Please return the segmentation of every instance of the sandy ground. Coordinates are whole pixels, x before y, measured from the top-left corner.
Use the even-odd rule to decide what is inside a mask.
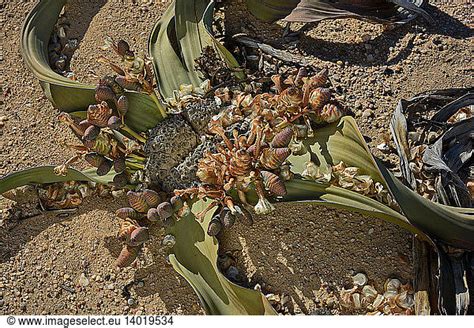
[[[10,215],[10,203],[0,199],[0,208],[3,219],[0,235],[0,314],[52,314],[177,313],[194,314],[203,313],[191,288],[168,265],[158,242],[150,242],[136,267],[118,271],[112,266],[119,247],[114,236],[119,223],[112,213],[125,202],[123,198],[94,198],[82,205],[78,212],[68,216],[42,214],[27,218],[21,215]],[[390,115],[398,99],[428,90],[472,85],[472,36],[467,26],[473,26],[469,19],[472,8],[464,1],[440,2],[433,11],[438,24],[430,28],[420,20],[384,33],[381,26],[353,20],[324,21],[302,36],[298,47],[290,51],[307,56],[318,66],[327,65],[331,71],[333,84],[345,97],[346,104],[352,107],[363,132],[367,135],[373,149],[384,140]],[[221,252],[232,255],[240,272],[248,278],[250,287],[258,282],[264,291],[289,294],[296,312],[310,313],[318,307],[317,291],[322,281],[342,287],[353,272],[365,271],[379,289],[386,278],[395,276],[408,281],[411,277],[411,236],[393,225],[354,214],[313,206],[279,205],[278,215],[259,219],[252,228],[237,227],[223,237]],[[39,85],[22,61],[19,46],[19,36],[23,20],[36,1],[0,1],[1,44],[0,52],[0,176],[23,168],[44,164],[59,164],[73,154],[63,144],[75,141],[72,133],[55,120],[57,112],[43,96]],[[78,38],[81,43],[73,58],[72,67],[79,80],[93,83],[108,71],[95,61],[106,34],[130,41],[136,49],[145,49],[148,33],[168,3],[140,1],[70,0],[70,38]],[[261,25],[246,13],[241,4],[233,2],[229,20],[234,22],[232,32],[256,33],[275,46],[290,47],[280,41],[281,27],[277,25],[260,29]],[[82,274],[90,281],[87,286],[78,288],[78,281]]]
[[[288,295],[291,300],[288,305],[291,313],[312,313],[321,308],[327,308],[318,296],[323,285],[339,288],[352,285],[351,276],[359,272],[365,272],[373,285],[381,292],[387,278],[396,277],[404,282],[409,282],[412,277],[411,252],[411,236],[395,226],[373,218],[365,218],[359,215],[344,211],[331,209],[316,205],[279,203],[273,216],[259,217],[251,228],[239,225],[224,234],[221,245],[221,254],[226,254],[237,261],[236,267],[249,278],[250,286],[261,284],[263,293],[272,293]]]

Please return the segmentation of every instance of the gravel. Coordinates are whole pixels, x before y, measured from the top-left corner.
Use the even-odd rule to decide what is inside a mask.
[[[149,243],[140,257],[137,267],[117,271],[112,265],[121,247],[114,237],[118,224],[112,212],[126,204],[124,198],[117,194],[117,198],[95,198],[85,202],[77,212],[69,216],[29,212],[23,204],[17,204],[0,197],[1,220],[0,239],[0,314],[174,314],[202,314],[203,310],[191,288],[169,265],[158,242]],[[472,46],[467,36],[473,36],[462,25],[472,24],[472,6],[466,2],[430,1],[440,8],[435,10],[436,26],[429,27],[421,20],[384,32],[382,26],[350,19],[322,22],[302,36],[298,45],[290,51],[306,56],[315,66],[329,66],[333,86],[347,106],[353,108],[362,132],[369,137],[369,144],[375,155],[394,162],[395,158],[385,154],[375,146],[385,142],[390,116],[399,98],[407,98],[426,90],[472,85]],[[239,272],[244,274],[251,284],[260,283],[264,291],[284,292],[291,296],[295,313],[333,313],[320,308],[318,304],[338,305],[333,298],[319,302],[318,289],[321,279],[339,287],[355,272],[364,271],[380,285],[387,276],[393,273],[408,281],[411,277],[410,236],[393,225],[344,212],[310,206],[304,209],[280,209],[278,215],[260,219],[250,228],[237,225],[224,236],[222,250],[234,253]],[[62,163],[75,153],[64,144],[78,144],[70,130],[55,120],[57,112],[45,98],[39,84],[22,62],[19,44],[22,22],[36,1],[11,0],[2,2],[0,9],[1,37],[0,60],[2,81],[0,103],[0,175],[37,165]],[[156,0],[154,5],[147,5],[140,1],[125,2],[120,0],[98,1],[70,0],[68,11],[81,14],[69,15],[71,27],[67,37],[80,41],[79,48],[72,57],[71,68],[78,80],[87,83],[94,83],[109,70],[94,60],[102,52],[98,50],[107,34],[117,39],[124,38],[138,51],[146,50],[146,40],[153,25],[168,3]],[[244,32],[265,40],[280,48],[290,47],[281,42],[282,25],[259,23],[242,8],[243,2],[232,2],[227,18],[227,30],[232,33]],[[144,287],[131,286],[130,292],[137,305],[131,308],[122,294],[123,289],[129,282],[145,280]],[[77,286],[77,280],[83,273],[90,281],[87,286]],[[61,288],[66,274],[67,288],[73,288],[75,292],[71,293]],[[365,110],[372,110],[372,115],[364,117]],[[108,289],[109,281],[113,281],[115,289]],[[366,238],[371,228],[374,232]],[[93,275],[103,279],[96,281]]]

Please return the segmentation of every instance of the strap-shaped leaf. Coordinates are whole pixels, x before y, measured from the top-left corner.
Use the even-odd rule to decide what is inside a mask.
[[[468,209],[462,210],[448,206],[441,206],[420,196],[405,186],[397,179],[381,164],[378,165],[392,194],[399,204],[408,220],[414,225],[426,233],[434,238],[456,247],[474,250],[474,216]]]
[[[359,168],[362,174],[368,175],[375,181],[385,183],[375,162],[356,124],[355,120],[351,117],[343,117],[339,122],[326,126],[315,131],[315,137],[305,140],[304,144],[308,151],[303,155],[293,155],[288,158],[292,172],[301,175],[308,161],[313,161],[323,172],[329,164],[335,165],[342,161],[348,166],[353,166]],[[430,240],[421,230],[415,227],[401,214],[376,200],[358,193],[335,186],[297,179],[294,179],[286,183],[288,193],[282,201],[309,201],[336,208],[356,211],[363,214],[383,219],[398,225],[407,230],[418,235],[423,239]]]
[[[203,15],[203,23],[209,36],[213,42],[213,44],[216,50],[227,65],[227,67],[231,69],[235,69],[234,74],[237,79],[245,79],[245,73],[237,69],[240,65],[236,59],[228,49],[220,42],[214,36],[212,32],[212,27],[215,1],[210,1]]]
[[[207,227],[214,213],[215,209],[208,212],[203,221],[199,222],[194,213],[198,213],[207,207],[208,203],[201,200],[193,204],[192,210],[178,221],[173,227],[168,229],[168,233],[173,234],[177,241],[171,251],[170,261],[176,271],[188,281],[198,296],[207,314],[236,315],[261,315],[276,314],[264,296],[258,291],[241,287],[230,282],[217,268],[218,242],[216,238],[206,235]]]
[[[382,219],[385,221],[393,223],[417,235],[418,237],[429,241],[429,237],[424,234],[423,231],[414,226],[401,214],[389,207],[374,199],[346,189],[334,186],[326,185],[317,182],[294,179],[285,184],[288,193],[281,201],[296,201],[304,203],[310,203],[335,208],[353,211],[372,217]]]
[[[246,0],[247,8],[254,16],[263,21],[272,22],[283,18],[290,14],[296,7],[301,0]]]
[[[211,46],[215,49],[230,68],[239,66],[237,62],[230,52],[216,39],[212,35],[211,29],[214,6],[214,2],[206,0],[175,0],[169,7],[155,26],[149,39],[149,52],[152,57],[160,91],[163,97],[167,98],[172,97],[174,90],[178,90],[182,84],[191,84],[197,87],[204,81],[195,67],[195,61],[201,54],[203,47]],[[242,73],[236,73],[238,78],[243,78]]]
[[[292,165],[292,171],[301,174],[305,167],[305,163],[310,160],[315,161],[323,170],[327,164],[333,165],[343,161],[346,165],[360,168],[363,173],[371,176],[375,181],[379,181],[388,189],[403,211],[404,217],[382,204],[378,209],[376,205],[377,201],[361,195],[353,196],[352,192],[335,187],[313,186],[308,185],[304,186],[301,182],[289,182],[289,201],[293,197],[290,191],[297,190],[301,184],[302,191],[294,191],[298,195],[303,195],[297,200],[307,200],[311,198],[305,195],[304,189],[309,188],[315,190],[320,189],[321,194],[317,195],[318,199],[334,201],[341,206],[348,206],[352,203],[353,209],[366,210],[365,214],[371,215],[370,206],[374,207],[373,215],[378,217],[388,215],[385,219],[415,233],[420,233],[460,248],[474,249],[474,217],[472,209],[455,208],[430,202],[404,186],[398,179],[394,178],[380,162],[374,160],[356,124],[355,120],[351,117],[344,117],[338,122],[317,130],[314,138],[304,141],[309,152],[301,156],[292,156],[288,159]]]
[[[362,174],[370,175],[374,181],[384,182],[381,175],[362,135],[359,130],[355,121],[352,117],[348,116],[342,118],[339,122],[331,124],[325,127],[315,130],[315,137],[306,139],[303,143],[308,151],[303,155],[291,156],[287,159],[291,164],[292,172],[301,174],[305,168],[305,162],[312,161],[323,170],[329,165],[335,165],[342,161],[348,166],[354,166],[360,169]]]
[[[432,22],[432,18],[423,10],[420,7],[424,4],[425,0],[415,0],[415,4],[408,0],[364,1],[312,0],[247,0],[247,6],[250,12],[258,18],[265,21],[272,22],[283,18],[287,21],[292,22],[318,22],[322,20],[352,17],[357,18],[366,19],[374,21],[387,22],[405,23],[414,18],[419,14],[423,15],[428,21]]]
[[[175,4],[173,1],[155,26],[150,36],[148,44],[150,57],[152,56],[159,89],[162,96],[166,98],[173,96],[173,91],[178,89],[181,84],[192,84],[190,76],[184,67],[178,52],[176,40],[175,17]]]
[[[175,0],[175,19],[176,39],[178,43],[181,58],[193,85],[199,85],[202,81],[200,74],[195,68],[195,61],[201,54],[201,52],[204,47],[213,46],[213,43],[203,23],[203,17],[209,1],[205,0],[195,0],[191,1]]]
[[[0,179],[0,194],[12,189],[29,184],[42,184],[69,181],[93,181],[99,183],[106,184],[112,182],[115,173],[111,172],[104,176],[99,176],[95,173],[95,169],[91,169],[81,172],[71,168],[68,169],[67,175],[63,176],[56,175],[54,172],[54,166],[38,166],[40,167],[30,168],[9,174]]]
[[[67,0],[40,0],[38,4],[34,7],[27,17],[24,24],[21,36],[21,49],[22,55],[28,67],[39,80],[45,94],[55,107],[63,111],[70,112],[84,110],[91,104],[95,103],[94,94],[95,87],[91,85],[86,85],[69,79],[60,75],[53,71],[49,65],[48,52],[48,43],[55,24],[62,9]],[[152,99],[147,95],[134,92],[127,92],[129,103],[129,110],[126,116],[127,125],[136,131],[142,132],[154,127],[162,118]]]

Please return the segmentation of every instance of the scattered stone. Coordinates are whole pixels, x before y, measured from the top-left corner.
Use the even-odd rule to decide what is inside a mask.
[[[377,149],[381,150],[382,151],[387,152],[391,149],[389,147],[386,143],[382,143],[378,145],[377,144]]]
[[[368,118],[372,117],[374,114],[373,110],[369,109],[367,109],[363,111],[362,116],[362,117],[367,119]]]
[[[364,286],[367,282],[368,280],[366,275],[362,273],[358,273],[352,277],[353,283],[354,285],[359,286]]]
[[[84,288],[88,286],[89,284],[89,279],[84,275],[86,274],[82,273],[79,278],[78,283],[78,285]]]
[[[371,36],[368,34],[362,34],[360,37],[363,42],[367,42],[371,40]]]
[[[238,269],[234,266],[230,266],[227,271],[226,274],[226,275],[229,279],[233,281],[237,281],[240,280],[240,274]]]
[[[387,82],[391,85],[394,85],[397,90],[394,90],[394,96],[389,99],[391,100],[400,98],[400,91],[405,93],[406,88],[410,88],[410,86],[414,89],[409,92],[413,94],[417,93],[417,90],[422,91],[417,88],[421,88],[417,84],[419,81],[421,72],[421,69],[417,69],[412,70],[413,74],[413,83],[407,83],[411,79],[405,80],[397,80],[407,74],[407,68],[404,64],[403,59],[403,55],[402,51],[405,47],[405,40],[400,40],[397,44],[390,48],[390,52],[389,56],[392,56],[392,59],[400,54],[401,59],[396,59],[395,63],[400,63],[396,65],[397,69],[393,69],[394,73],[402,73],[395,78],[391,76],[382,76],[380,81],[373,85],[369,85],[367,78],[371,73],[372,75],[370,64],[369,66],[360,68],[356,63],[354,66],[354,61],[351,59],[349,62],[351,63],[350,68],[347,64],[347,72],[340,72],[342,82],[346,85],[347,81],[347,76],[356,75],[357,79],[352,83],[350,85],[354,96],[358,99],[370,99],[371,96],[368,93],[373,86],[374,88],[373,95],[373,99],[377,97],[378,91],[375,91],[375,88],[379,87],[383,83]],[[26,90],[30,96],[31,95],[32,99],[36,99],[40,96],[44,98],[37,89],[36,85],[33,89],[32,84],[33,81],[35,85],[37,84],[31,77],[29,79],[30,73],[18,72],[19,76],[18,81],[25,84],[21,87],[18,84],[18,89],[16,89],[17,85],[11,84],[12,90],[18,90],[17,94],[22,93]],[[18,275],[12,276],[8,281],[8,291],[5,297],[8,297],[8,307],[5,306],[4,307],[5,301],[0,299],[0,306],[3,306],[5,313],[11,310],[9,307],[13,306],[14,300],[9,298],[12,297],[10,290],[14,281],[16,281],[17,286],[22,286],[23,283],[19,280],[22,275],[16,276]],[[45,264],[43,270],[50,272],[50,274],[45,273],[41,273],[42,282],[47,286],[49,285],[52,289],[52,284],[50,285],[48,284],[52,281],[47,278],[55,277],[54,279],[60,278],[61,274],[57,272],[58,268],[51,267]],[[24,100],[12,93],[8,100],[13,102],[10,107],[5,110],[11,112],[15,107],[19,110],[14,112],[18,112],[19,118],[24,119],[23,111],[20,107]],[[454,62],[452,62],[453,68],[457,68],[459,66],[458,62],[461,62],[465,56],[465,51],[461,48],[463,40],[459,40],[453,39],[452,44],[458,51],[457,55]],[[425,53],[426,55],[420,57],[420,61],[430,64],[428,63],[435,58],[432,56],[438,56],[439,54],[443,54],[442,52],[438,53],[436,47],[434,47],[428,51],[422,52],[419,53]],[[5,174],[9,172],[13,169],[17,168],[17,164],[18,165],[25,165],[22,163],[18,164],[18,162],[8,159],[8,161],[5,161],[5,166],[1,168],[4,170],[0,171],[0,175]],[[33,114],[31,119],[37,119],[40,117],[34,115],[35,112],[39,112],[43,116],[50,113],[46,107],[50,106],[44,106],[46,103],[45,99],[40,101],[42,107],[38,107],[37,111],[33,110],[28,110]],[[55,252],[60,253],[57,252],[57,248],[62,246],[58,244],[56,250],[48,248],[44,253],[45,257],[44,258],[54,259],[53,261],[59,259],[56,265],[62,266],[61,257],[62,256],[48,255]],[[428,45],[432,36],[433,35],[421,34],[418,33],[417,37],[420,41],[420,44]],[[6,64],[10,64],[12,62],[10,58],[16,57],[13,59],[18,61],[17,56],[13,56],[8,47],[5,47],[5,51],[4,58]],[[90,299],[83,303],[83,312],[91,311],[95,303],[94,299]],[[10,132],[7,132],[7,129],[4,129],[5,134],[1,138],[3,137],[5,142],[4,146],[6,154],[10,154],[10,149],[6,147],[11,137]],[[382,101],[383,102],[377,101],[377,106],[385,111],[391,112],[392,109],[393,111],[393,107],[386,102]],[[82,79],[85,77],[87,78],[86,74],[89,74],[89,72],[81,71],[80,62],[78,66],[76,63],[76,67],[79,66],[77,71],[78,77]],[[55,309],[51,307],[51,309],[45,310],[38,308],[38,313],[41,313],[45,315],[55,313]],[[370,42],[371,38],[370,34],[363,34],[363,31],[361,39],[365,42]],[[57,129],[57,124],[50,125],[46,124],[45,126],[51,133],[55,129]],[[28,150],[34,144],[31,142],[26,142],[26,144],[22,144],[22,149]],[[56,155],[57,149],[52,149],[51,152],[56,160],[61,160],[61,156]],[[365,127],[364,125],[361,126],[363,133],[367,133],[368,129],[369,131],[371,127],[368,123]],[[118,312],[116,313],[122,313],[123,302],[113,310]],[[457,17],[458,19],[461,18],[461,21],[466,21],[466,15],[464,18],[459,14],[455,12],[453,16]],[[416,31],[412,31],[411,27],[407,29],[407,37],[402,39],[408,39],[409,35]],[[17,147],[20,142],[14,141],[7,147]],[[362,117],[362,105],[359,111],[358,109],[356,113],[357,117]],[[117,273],[117,279],[121,284],[121,279],[123,279],[122,273]],[[12,158],[18,158],[19,161],[22,161],[23,155],[17,156],[13,153]],[[436,68],[445,69],[442,65],[442,59],[438,62],[436,61],[437,64],[439,63],[441,67],[437,67],[437,65],[434,65]],[[445,83],[449,83],[450,79],[446,79],[447,80],[442,82],[440,86],[444,88]],[[78,245],[78,246],[86,242],[87,239],[84,239],[84,242],[79,241],[75,243]],[[10,122],[17,124],[17,121],[12,118],[15,116],[11,116]],[[358,243],[359,241],[359,237],[357,240],[351,237],[351,242]],[[27,263],[24,271],[28,274],[29,273],[28,269],[32,270],[29,268]],[[12,71],[9,71],[6,67],[6,75],[8,78]],[[1,265],[6,268],[4,272],[8,272],[6,265],[7,262],[5,262]],[[41,128],[43,125],[39,119],[38,122],[38,128]],[[52,237],[51,244],[51,248],[55,242],[55,237]],[[93,76],[92,71],[97,69],[92,66],[90,76]],[[381,142],[379,138],[375,144],[371,145],[372,147]],[[21,125],[19,130],[18,128],[15,133],[21,133]],[[379,131],[376,131],[372,134],[368,133],[373,137]],[[363,52],[364,47],[365,46],[364,45],[358,46],[359,50],[361,47]],[[105,261],[110,260],[105,257],[100,259]],[[365,53],[361,52],[362,60],[364,59],[364,54]],[[70,73],[70,78],[74,78],[74,74]],[[37,281],[37,286],[41,286],[41,282]],[[38,298],[38,303],[42,302],[42,298]],[[28,6],[32,3],[27,1],[25,2]],[[441,39],[446,40],[445,36],[440,36]],[[36,110],[36,102],[32,101],[34,102],[33,106]],[[54,233],[55,228],[57,232],[58,227],[51,229]],[[40,157],[39,160],[44,161],[44,157]],[[18,304],[20,303],[15,303],[15,306],[18,310]],[[29,305],[30,310],[36,308]],[[8,7],[8,1],[3,1],[4,5],[6,2]],[[90,288],[90,290],[94,290],[94,294],[96,285],[94,288]],[[381,42],[385,36],[382,36],[380,39]],[[416,30],[420,27],[418,26],[414,26]],[[119,298],[119,303],[124,301]],[[15,16],[22,16],[21,19],[24,16],[15,14]],[[4,87],[3,91],[6,93],[6,88]],[[8,29],[5,28],[6,33],[8,33]],[[377,40],[377,47],[379,44],[379,40]],[[384,71],[384,75],[391,75],[386,73]],[[67,304],[68,307],[74,304]],[[423,63],[420,63],[420,67],[422,67]],[[427,71],[427,73],[432,73],[432,71]],[[24,289],[21,289],[22,293],[24,293]],[[149,308],[153,309],[152,304]],[[350,246],[356,247],[356,244]],[[43,287],[37,289],[43,290]],[[5,126],[9,127],[10,123]],[[37,297],[36,294],[31,296]],[[88,57],[86,61],[90,61]],[[415,68],[418,63],[416,61]],[[12,67],[15,65],[10,65],[8,66]],[[367,82],[367,86],[363,85]],[[28,123],[28,119],[26,119],[26,123]],[[53,273],[55,269],[57,273]],[[9,23],[8,22],[6,26],[7,28]],[[379,72],[379,67],[376,71]],[[22,99],[22,102],[17,102]],[[321,310],[322,313],[326,310]],[[448,9],[451,11],[452,7]],[[445,40],[443,43],[443,49],[444,45]],[[93,251],[96,252],[97,248]],[[94,256],[98,255],[97,252]],[[81,60],[80,56],[78,60]],[[36,240],[36,236],[33,240]],[[16,267],[19,264],[15,264]],[[154,281],[151,278],[150,281]],[[4,286],[0,286],[1,289]],[[32,287],[36,289],[36,286]],[[330,312],[326,313],[330,315]],[[444,12],[445,8],[442,9]],[[388,37],[391,38],[390,34]],[[77,55],[80,51],[75,54]],[[34,272],[32,275],[35,276]],[[46,294],[44,297],[47,298]],[[333,24],[328,22],[328,24]],[[81,53],[82,57],[84,55]],[[73,275],[74,277],[77,273]],[[2,282],[0,285],[4,284]],[[350,102],[347,103],[350,105]],[[31,132],[34,134],[34,131]],[[53,295],[53,292],[50,294]],[[112,18],[112,16],[109,17]],[[7,65],[4,66],[7,67]],[[23,71],[23,69],[20,70]]]
[[[125,195],[125,191],[123,190],[113,190],[111,193],[114,198],[120,198],[124,196]]]

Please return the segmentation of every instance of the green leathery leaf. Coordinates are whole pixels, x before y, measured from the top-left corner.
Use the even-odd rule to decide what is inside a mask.
[[[221,57],[226,63],[230,69],[235,69],[240,66],[237,60],[225,46],[215,38],[212,32],[212,27],[213,17],[214,11],[215,1],[211,1],[207,7],[204,13],[203,20],[204,25],[209,36],[213,42],[216,50]],[[234,74],[236,78],[241,80],[245,78],[245,73],[242,71],[234,70]]]
[[[287,16],[296,7],[301,0],[246,0],[247,7],[251,14],[257,18],[264,21],[271,22],[281,19]]]
[[[146,132],[150,129],[154,128],[159,122],[163,120],[163,117],[160,113],[155,103],[149,95],[135,92],[125,92],[129,102],[129,108],[125,116],[125,123],[132,129],[137,132]],[[159,104],[163,107],[165,105]]]
[[[195,67],[195,61],[201,54],[204,47],[211,46],[215,49],[231,69],[239,65],[230,52],[216,39],[212,35],[211,27],[213,18],[214,2],[206,0],[175,0],[168,8],[153,29],[149,39],[149,53],[152,57],[160,91],[164,98],[169,98],[173,96],[173,91],[178,90],[181,85],[187,85],[191,84],[197,87],[204,81]],[[236,73],[238,78],[242,78],[244,73]]]
[[[377,1],[341,1],[319,0],[246,0],[247,6],[250,12],[259,19],[269,22],[272,22],[282,18],[286,21],[291,22],[300,22],[304,23],[313,22],[318,22],[327,19],[347,18],[351,17],[384,23],[389,22],[400,24],[406,23],[414,18],[419,14],[432,23],[433,21],[432,17],[421,8],[426,0],[417,0],[413,1],[405,0]]]
[[[200,74],[195,68],[195,61],[201,54],[203,47],[213,46],[213,43],[208,34],[202,21],[204,13],[209,2],[208,0],[175,0],[175,22],[176,38],[180,51],[180,55],[193,85],[198,86],[202,81]]]
[[[40,81],[46,95],[53,103],[55,106],[67,111],[71,109],[79,109],[87,107],[90,104],[95,102],[94,95],[87,86],[75,82],[54,72],[49,66],[48,51],[48,43],[56,22],[61,11],[67,0],[41,0],[32,10],[28,15],[23,26],[21,37],[21,49],[24,60],[29,68]]]
[[[207,314],[234,315],[272,315],[276,313],[261,292],[241,287],[229,281],[217,268],[218,242],[216,238],[210,236],[206,233],[208,225],[216,209],[211,209],[205,216],[201,223],[194,215],[206,208],[209,202],[200,200],[192,205],[192,209],[172,226],[166,231],[175,237],[176,243],[172,249],[169,258],[175,270],[187,280],[198,296]]]
[[[462,208],[454,207],[442,204],[439,204],[440,207],[443,207],[450,208],[448,209],[457,213],[463,214],[474,215],[474,208]]]
[[[165,98],[169,98],[173,95],[173,91],[178,89],[181,84],[192,84],[191,80],[183,64],[175,46],[177,47],[176,40],[175,19],[174,15],[175,11],[175,5],[173,1],[153,29],[148,42],[149,54],[153,59],[154,69],[161,95]]]
[[[357,127],[357,124],[352,117],[346,116],[337,122],[315,130],[315,137],[306,139],[303,143],[309,152],[303,155],[292,155],[287,159],[291,164],[291,169],[293,173],[301,174],[305,168],[306,162],[311,160],[323,170],[326,165],[336,165],[342,161],[348,166],[359,167],[361,174],[370,175],[374,181],[383,182],[383,179],[367,146],[362,135]]]
[[[405,215],[411,223],[435,239],[443,241],[448,244],[460,248],[474,250],[474,216],[471,209],[462,209],[444,205],[444,206],[428,200],[422,197],[408,188],[391,174],[382,164],[378,165],[394,197],[399,204]]]
[[[59,176],[54,173],[54,166],[40,166],[38,167],[31,168],[8,174],[0,179],[0,194],[12,189],[30,184],[42,184],[69,181],[91,181],[103,184],[111,183],[115,174],[112,172],[104,176],[99,176],[95,173],[95,169],[89,169],[82,172],[71,168],[69,168],[66,176]]]
[[[345,206],[351,206],[355,209],[369,211],[364,214],[380,216],[380,212],[390,215],[386,219],[416,233],[422,232],[431,238],[441,240],[451,245],[463,248],[474,249],[474,218],[472,210],[451,207],[430,202],[409,189],[391,175],[385,167],[373,158],[356,124],[355,120],[351,117],[343,117],[340,121],[316,130],[314,138],[307,139],[304,143],[308,150],[306,154],[299,156],[290,155],[291,171],[301,175],[307,161],[311,160],[323,170],[326,164],[334,165],[342,161],[348,166],[354,166],[359,168],[363,174],[370,175],[374,181],[380,181],[390,192],[401,208],[405,215],[395,215],[396,212],[382,204],[371,214],[370,206],[376,206],[377,201],[362,195],[337,187],[320,185],[319,188],[324,188],[324,194],[315,194],[318,199]],[[298,200],[302,200],[309,192],[295,190],[294,186],[303,185],[303,181],[289,181],[288,196],[283,199],[292,199],[296,194]]]
[[[432,24],[434,23],[433,18],[425,11],[420,7],[424,4],[425,0],[399,0],[379,1],[375,0],[369,1],[339,1],[317,0],[301,0],[296,7],[289,15],[285,17],[285,21],[306,23],[311,22],[318,22],[322,20],[353,17],[371,21],[385,23],[389,22],[401,24],[405,23],[413,19],[419,14]]]
[[[429,240],[429,238],[419,229],[415,227],[401,214],[391,208],[376,200],[358,193],[338,187],[305,180],[293,179],[285,183],[287,190],[287,195],[283,197],[282,202],[296,201],[303,203],[308,203],[322,205],[328,207],[341,209],[358,212],[367,216],[378,218],[395,224],[410,232],[416,234],[419,238]]]
[[[56,108],[66,112],[71,112],[85,110],[91,104],[96,103],[94,96],[95,92],[95,86],[83,84],[69,79],[53,71],[49,65],[48,52],[48,43],[58,17],[67,0],[40,0],[28,15],[23,26],[21,37],[21,52],[26,64],[38,79],[46,96]],[[133,92],[126,92],[129,102],[129,110],[126,115],[127,124],[133,129],[139,132],[145,131],[155,126],[162,118],[151,97],[145,94]]]

